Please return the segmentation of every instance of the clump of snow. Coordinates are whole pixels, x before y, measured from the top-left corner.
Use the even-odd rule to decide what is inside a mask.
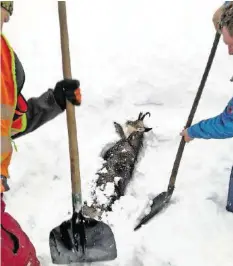
[[[114,195],[114,183],[112,182],[107,182],[106,184],[99,187],[96,187],[95,193],[96,195],[96,202],[100,205],[104,205],[109,203],[110,199],[111,196]]]
[[[103,167],[102,169],[97,172],[100,173],[107,173],[108,172],[106,168],[107,167]]]
[[[118,185],[118,182],[123,178],[121,177],[115,177],[114,180],[115,185]]]
[[[107,182],[106,185],[104,193],[106,197],[108,197],[112,195],[113,195],[114,191],[114,183],[112,182]]]

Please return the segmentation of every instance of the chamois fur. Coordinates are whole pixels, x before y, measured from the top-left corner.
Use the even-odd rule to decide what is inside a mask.
[[[90,206],[84,205],[84,215],[85,213],[89,216],[94,217],[100,217],[103,211],[111,211],[112,204],[122,196],[124,195],[126,189],[129,182],[131,181],[136,162],[137,162],[138,156],[143,145],[144,134],[152,129],[145,127],[143,121],[146,115],[150,115],[149,111],[146,114],[140,113],[137,120],[133,121],[127,121],[126,126],[127,132],[125,132],[120,124],[114,122],[115,129],[121,140],[118,141],[106,151],[102,155],[103,160],[104,158],[104,163],[101,169],[97,173],[97,178],[95,182],[93,192],[92,191],[93,198],[93,202]],[[101,199],[106,198],[104,203],[99,200],[99,196]]]

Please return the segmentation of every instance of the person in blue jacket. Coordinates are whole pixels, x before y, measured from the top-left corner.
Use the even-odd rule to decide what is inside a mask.
[[[182,135],[187,143],[196,138],[205,139],[224,139],[233,137],[233,97],[228,103],[222,113],[212,118],[200,121],[200,122],[186,129],[181,132],[181,137]],[[214,16],[213,21],[216,28],[222,35],[224,43],[228,46],[228,54],[233,55],[233,1],[227,1],[222,7],[218,9]],[[231,175],[229,185],[227,204],[226,210],[233,212],[233,166],[232,168]]]

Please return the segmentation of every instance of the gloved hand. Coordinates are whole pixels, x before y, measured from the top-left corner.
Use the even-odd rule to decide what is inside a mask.
[[[66,107],[66,99],[70,101],[72,104],[76,105],[80,105],[81,103],[81,94],[79,86],[80,86],[80,82],[78,80],[72,79],[65,79],[58,82],[57,83],[54,89],[54,96],[57,103],[61,108],[63,111]]]

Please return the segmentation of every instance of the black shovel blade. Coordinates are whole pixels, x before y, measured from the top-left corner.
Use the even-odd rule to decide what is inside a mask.
[[[100,221],[95,220],[90,218],[85,218],[84,229],[85,231],[83,235],[85,236],[85,248],[84,250],[81,244],[79,249],[77,246],[78,242],[82,244],[82,234],[79,232],[75,232],[75,228],[72,233],[72,227],[73,219],[64,222],[59,226],[53,229],[50,233],[49,242],[52,261],[55,264],[68,264],[80,262],[88,262],[105,261],[114,260],[117,256],[117,252],[115,240],[113,233],[110,227],[106,224]]]
[[[167,192],[163,192],[155,197],[151,206],[151,210],[149,214],[142,218],[140,222],[134,229],[134,231],[138,230],[143,224],[145,224],[152,218],[167,206],[168,202],[169,202],[173,192],[174,188],[171,191],[170,188]]]

